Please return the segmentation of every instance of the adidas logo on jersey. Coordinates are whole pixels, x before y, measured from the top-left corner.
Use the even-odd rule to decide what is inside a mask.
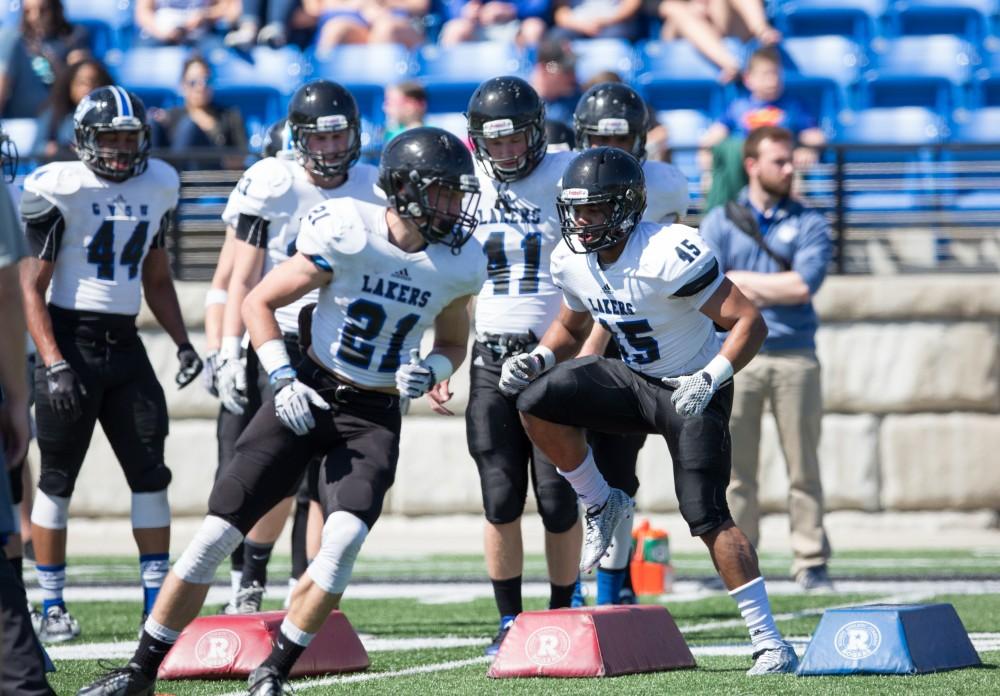
[[[605,283],[602,288],[602,291],[606,294],[610,296],[614,296],[614,291],[608,283]]]
[[[406,268],[404,268],[391,274],[391,277],[394,278],[408,281],[412,279],[411,278]]]

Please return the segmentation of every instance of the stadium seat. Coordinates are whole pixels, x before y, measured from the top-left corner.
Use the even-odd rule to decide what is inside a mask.
[[[1000,107],[993,106],[981,108],[967,112],[960,118],[956,118],[952,131],[952,140],[958,142],[1000,144]],[[1000,152],[997,152],[998,158],[1000,160]]]
[[[62,0],[65,17],[72,22],[85,26],[90,34],[91,51],[98,57],[103,57],[108,49],[124,49],[130,45],[133,26],[134,9],[132,0]]]
[[[3,129],[17,148],[20,157],[23,161],[30,156],[36,137],[38,129],[38,120],[34,118],[18,118],[14,119],[4,119],[3,124]]]
[[[836,34],[847,36],[864,45],[880,34],[880,21],[888,8],[889,0],[788,0],[781,3],[775,17],[777,27],[788,37]]]
[[[855,112],[840,126],[837,141],[841,143],[899,145],[920,145],[937,143],[946,137],[948,130],[943,120],[931,110],[920,107],[901,107],[897,108],[874,108]]]
[[[653,41],[645,43],[640,50],[640,71],[636,86],[644,98],[657,110],[696,109],[716,116],[722,112],[726,97],[732,94],[732,89],[721,86],[718,82],[718,68],[704,57],[688,41],[678,40],[669,42]]]
[[[441,128],[452,133],[464,141],[468,140],[468,135],[467,120],[463,112],[450,112],[448,113],[428,113],[425,119],[425,125]]]
[[[108,57],[108,66],[117,82],[138,95],[148,107],[170,108],[180,101],[178,91],[184,62],[189,54],[189,49],[182,47],[135,47],[125,52],[116,52]]]
[[[281,92],[273,87],[262,85],[219,85],[214,88],[214,102],[223,108],[234,107],[240,110],[244,120],[246,128],[249,133],[255,133],[266,130],[269,126],[284,115],[283,96]]]
[[[946,114],[953,108],[964,105],[964,86],[968,84],[979,59],[971,45],[952,35],[903,37],[885,41],[875,60],[876,70],[868,76],[862,90],[862,106],[870,107],[924,106]]]
[[[976,45],[983,40],[989,31],[989,18],[998,13],[998,0],[897,0],[889,17],[889,25],[895,35],[955,34]]]
[[[209,53],[208,57],[213,67],[217,86],[234,87],[265,87],[275,90],[285,95],[290,95],[301,83],[306,72],[306,66],[300,51],[294,47],[285,47],[277,49],[258,47],[247,53],[219,48]]]
[[[785,75],[784,90],[785,95],[797,99],[804,107],[806,112],[815,116],[819,126],[829,134],[833,132],[838,115],[845,106],[846,102],[838,85],[832,80],[821,77],[810,77],[791,73]]]
[[[463,112],[466,108],[470,97],[478,85],[489,78],[504,75],[526,75],[526,67],[521,53],[512,43],[483,41],[479,42],[469,42],[447,47],[434,45],[424,45],[417,54],[418,74],[423,80],[427,89],[429,108],[437,112]]]
[[[340,45],[322,57],[312,55],[313,72],[310,78],[321,78],[336,81],[351,90],[359,104],[362,114],[376,122],[381,122],[384,87],[404,79],[412,73],[410,53],[403,45],[394,44]]]
[[[856,82],[867,64],[867,58],[859,45],[845,37],[837,35],[791,38],[784,40],[779,47],[784,55],[786,71],[799,73],[804,76],[829,78],[843,88],[848,87]]]
[[[1000,52],[993,52],[984,54],[982,63],[976,71],[974,80],[969,87],[969,105],[982,107],[987,106],[1000,106]]]
[[[571,45],[573,53],[577,56],[576,71],[578,82],[583,83],[588,81],[599,72],[610,70],[618,74],[624,81],[628,82],[632,80],[636,64],[635,52],[630,44],[623,39],[590,39],[573,41]]]
[[[689,192],[693,198],[700,198],[700,186],[701,174],[697,161],[697,148],[703,135],[714,121],[709,114],[694,109],[675,109],[657,111],[657,120],[668,130],[668,144],[671,155],[671,163],[678,167],[687,179]]]

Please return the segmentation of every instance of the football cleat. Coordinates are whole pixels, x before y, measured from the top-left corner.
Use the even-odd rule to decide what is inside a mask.
[[[79,636],[81,631],[78,621],[62,606],[51,606],[46,612],[42,618],[38,634],[38,639],[44,643],[59,643],[71,640]]]
[[[94,682],[79,689],[76,696],[155,696],[155,681],[146,676],[135,664],[130,663],[124,667],[111,669],[102,677]]]
[[[225,613],[232,615],[243,615],[252,614],[260,612],[265,589],[258,582],[253,581],[251,585],[247,587],[240,587],[232,603],[226,607]]]
[[[795,673],[799,663],[797,655],[791,645],[784,643],[778,647],[764,650],[754,653],[755,664],[746,673],[750,676],[757,676],[775,674]]]
[[[585,517],[585,532],[584,545],[580,565],[580,571],[585,573],[593,569],[605,555],[612,542],[615,530],[622,521],[630,518],[632,514],[632,502],[630,497],[622,490],[612,487],[609,498],[599,510],[588,511]]]
[[[834,588],[828,572],[827,565],[823,565],[806,568],[798,572],[795,577],[795,581],[801,588],[807,592],[832,592]]]
[[[500,624],[498,632],[491,643],[487,646],[484,652],[485,656],[495,657],[499,650],[502,643],[514,622],[516,616],[505,616],[500,618]]]
[[[287,679],[280,674],[276,668],[262,665],[252,672],[248,679],[248,696],[282,696],[293,693]]]

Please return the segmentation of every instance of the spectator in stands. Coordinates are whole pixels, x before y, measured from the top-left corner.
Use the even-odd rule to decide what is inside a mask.
[[[318,25],[316,44],[316,52],[321,55],[342,44],[379,43],[397,43],[413,49],[423,41],[423,17],[430,9],[430,0],[378,0],[374,2],[367,0],[302,0],[303,10],[317,19]]]
[[[36,116],[43,105],[48,95],[48,88],[32,67],[32,60],[17,27],[5,27],[0,30],[0,112],[3,118],[32,118]]]
[[[767,20],[763,0],[662,0],[659,5],[658,13],[664,20],[662,35],[665,40],[680,38],[687,39],[703,54],[721,69],[719,79],[724,85],[736,78],[740,70],[740,60],[724,45],[723,38],[732,36],[744,41],[755,38],[766,47],[781,41],[781,34],[771,26]]]
[[[44,83],[51,87],[66,68],[89,55],[89,35],[84,27],[72,24],[66,20],[61,0],[23,0],[20,30],[27,51],[32,60],[32,67]]]
[[[551,13],[551,0],[448,0],[445,4],[445,22],[439,39],[441,44],[450,45],[466,41],[481,40],[515,42],[523,46],[536,46],[548,27]]]
[[[75,140],[73,116],[76,107],[84,97],[96,88],[113,84],[113,80],[104,65],[96,58],[86,58],[71,66],[59,76],[50,94],[49,105],[39,117],[36,139],[32,149],[32,155],[52,158],[60,150],[73,144]]]
[[[766,125],[751,132],[744,143],[744,164],[749,182],[736,201],[710,211],[700,225],[700,234],[714,251],[726,276],[760,309],[769,331],[762,349],[736,379],[730,423],[732,442],[732,476],[727,496],[734,521],[756,547],[759,540],[758,470],[761,420],[766,400],[776,420],[790,485],[788,500],[794,578],[804,590],[832,590],[826,566],[831,552],[823,524],[823,497],[817,451],[820,437],[822,413],[820,367],[815,354],[815,334],[819,323],[811,300],[823,282],[832,254],[831,228],[823,215],[790,198],[795,169],[793,158],[794,136],[788,129]]]
[[[667,161],[668,133],[666,126],[660,123],[655,109],[647,101],[646,105],[648,120],[646,138],[646,155],[648,160],[657,161]],[[619,83],[624,82],[619,74],[610,70],[606,70],[597,73],[588,80],[581,88],[585,94],[594,85],[608,82]]]
[[[405,81],[389,87],[385,91],[383,107],[386,119],[384,142],[388,142],[400,133],[411,128],[422,126],[427,112],[427,94],[423,85],[417,81]]]
[[[299,0],[242,0],[242,11],[237,27],[224,37],[226,46],[246,48],[256,43],[276,48],[283,46],[288,42],[289,32],[289,22],[299,5]]]
[[[752,129],[763,126],[779,126],[789,129],[797,139],[799,146],[795,149],[796,166],[802,171],[816,162],[817,150],[826,143],[825,133],[817,125],[816,115],[808,112],[802,103],[784,93],[783,74],[780,55],[775,47],[763,47],[752,53],[742,80],[749,91],[749,96],[732,101],[722,118],[708,129],[702,139],[700,160],[703,170],[712,169],[712,186],[706,201],[706,210],[733,199],[746,180],[743,166],[742,143]]]
[[[641,24],[639,15],[644,0],[555,0],[553,17],[555,27],[550,35],[561,40],[571,40],[581,38],[621,38],[634,41],[640,38]]]
[[[193,45],[205,49],[222,42],[222,38],[217,33],[220,29],[236,23],[241,15],[241,0],[135,0],[135,21],[141,31],[140,42],[150,45]]]
[[[170,110],[162,114],[159,119],[166,130],[171,150],[179,154],[206,149],[213,150],[221,148],[247,153],[247,136],[242,116],[237,108],[222,109],[213,103],[212,70],[208,62],[200,56],[193,56],[185,61],[182,72],[181,91],[184,98],[184,105]],[[207,169],[221,166],[233,169],[243,168],[244,155],[230,155],[217,160],[198,158],[185,165],[185,169]]]
[[[582,93],[578,84],[575,69],[576,58],[567,44],[559,40],[547,38],[540,43],[536,52],[536,59],[529,81],[531,85],[545,104],[547,118],[571,124],[576,105]]]

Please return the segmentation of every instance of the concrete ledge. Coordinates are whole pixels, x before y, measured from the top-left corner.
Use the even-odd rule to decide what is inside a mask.
[[[822,322],[849,321],[943,320],[976,319],[985,317],[1000,318],[1000,277],[990,274],[936,274],[924,275],[829,276],[814,301]]]

